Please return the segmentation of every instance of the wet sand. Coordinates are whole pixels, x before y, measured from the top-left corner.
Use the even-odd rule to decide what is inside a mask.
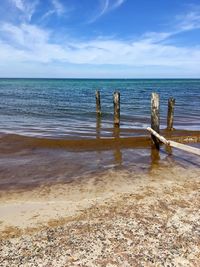
[[[1,192],[0,201],[0,208],[1,220],[0,229],[3,233],[8,227],[17,227],[23,230],[30,227],[39,227],[46,224],[49,220],[72,217],[84,209],[86,209],[94,205],[104,203],[111,199],[117,199],[120,195],[132,194],[141,195],[145,198],[145,192],[149,191],[150,187],[155,192],[162,190],[158,193],[161,194],[168,186],[170,190],[179,186],[191,185],[196,182],[196,189],[199,190],[200,180],[200,172],[198,168],[190,167],[189,169],[182,166],[178,166],[171,163],[170,166],[164,166],[156,167],[147,173],[120,170],[107,170],[97,176],[93,175],[83,176],[81,180],[73,182],[69,184],[59,184],[48,186],[41,186],[31,190],[13,190],[8,192],[6,191]],[[147,193],[147,199],[149,194]]]

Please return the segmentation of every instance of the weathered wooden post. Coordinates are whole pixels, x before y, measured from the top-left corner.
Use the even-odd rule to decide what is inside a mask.
[[[171,131],[173,130],[174,114],[175,99],[173,98],[169,98],[168,101],[168,108],[167,123],[167,130]]]
[[[120,123],[120,93],[116,91],[116,93],[115,91],[113,95],[114,111],[114,125],[115,127],[119,127]]]
[[[160,119],[159,102],[159,95],[156,93],[152,93],[151,98],[151,128],[157,132],[158,134],[160,131]],[[152,135],[152,139],[157,149],[159,149],[160,146],[159,141],[154,135]]]
[[[96,112],[99,117],[101,114],[101,103],[100,96],[100,92],[97,90],[95,94],[96,98]]]

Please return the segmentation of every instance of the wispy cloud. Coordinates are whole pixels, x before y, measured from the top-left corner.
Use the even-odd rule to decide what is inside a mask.
[[[51,9],[49,10],[41,16],[40,21],[42,21],[50,17],[50,16],[55,14],[56,13],[54,9]]]
[[[4,34],[3,35],[5,39],[4,43],[12,43],[11,47],[16,47],[20,50],[27,49],[27,51],[31,51],[35,45],[42,43],[47,43],[49,38],[49,34],[47,30],[44,30],[37,26],[29,24],[23,23],[22,24],[18,26],[8,23],[4,23],[0,28],[0,32]]]
[[[176,34],[174,33],[176,32],[170,31],[172,32],[148,32],[142,35],[141,38],[144,42],[149,43],[159,43],[166,40],[167,39]]]
[[[194,10],[180,16],[177,16],[177,26],[178,30],[182,31],[186,31],[190,30],[199,29],[200,27],[200,8],[197,8],[197,10]]]
[[[49,10],[45,13],[42,16],[40,20],[41,21],[42,21],[52,16],[52,15],[56,15],[60,17],[61,16],[65,15],[71,11],[70,8],[66,8],[66,6],[65,6],[58,0],[51,0],[51,6]]]
[[[62,3],[58,0],[52,0],[52,4],[54,8],[54,10],[57,15],[61,15],[65,13],[65,8]]]
[[[113,8],[116,8],[122,5],[126,0],[116,0],[113,5]]]
[[[165,40],[182,33],[189,31],[196,30],[200,29],[200,7],[198,6],[197,6],[194,11],[193,9],[183,14],[176,16],[174,20],[173,21],[173,26],[170,31],[162,32],[148,32],[143,35],[143,39],[147,42],[151,42],[155,43],[165,41]]]
[[[105,14],[121,6],[126,0],[100,0],[100,4],[98,12],[88,21],[88,23],[92,23],[94,22]]]
[[[22,11],[26,10],[25,9],[23,0],[12,0],[13,4],[15,4],[16,8],[17,8]]]
[[[25,0],[11,0],[13,4],[23,15],[23,18],[28,21],[31,21],[32,17],[36,10],[36,8],[39,2],[39,0],[31,0],[33,1]]]

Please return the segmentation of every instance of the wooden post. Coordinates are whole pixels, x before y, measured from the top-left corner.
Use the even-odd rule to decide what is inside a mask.
[[[118,92],[114,92],[113,98],[114,108],[114,125],[115,127],[119,127],[120,121],[120,93]]]
[[[154,130],[158,133],[160,132],[160,120],[159,103],[159,95],[156,93],[152,93],[151,100],[151,128]],[[157,149],[159,149],[160,145],[159,144],[159,140],[153,135],[152,134],[152,139]]]
[[[101,114],[101,102],[100,97],[100,93],[97,89],[95,96],[96,96],[96,112],[99,117]]]
[[[167,130],[172,131],[173,129],[174,113],[175,99],[173,98],[169,98],[168,101],[168,108],[167,123]]]

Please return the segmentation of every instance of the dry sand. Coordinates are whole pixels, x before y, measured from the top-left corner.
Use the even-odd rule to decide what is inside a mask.
[[[86,176],[79,181],[69,184],[42,187],[29,191],[23,191],[2,193],[0,198],[1,230],[0,266],[105,266],[109,267],[116,266],[200,266],[200,170],[196,167],[185,168],[181,166],[170,164],[170,166],[162,166],[151,169],[148,173],[142,173],[124,170],[110,170],[98,175]]]

